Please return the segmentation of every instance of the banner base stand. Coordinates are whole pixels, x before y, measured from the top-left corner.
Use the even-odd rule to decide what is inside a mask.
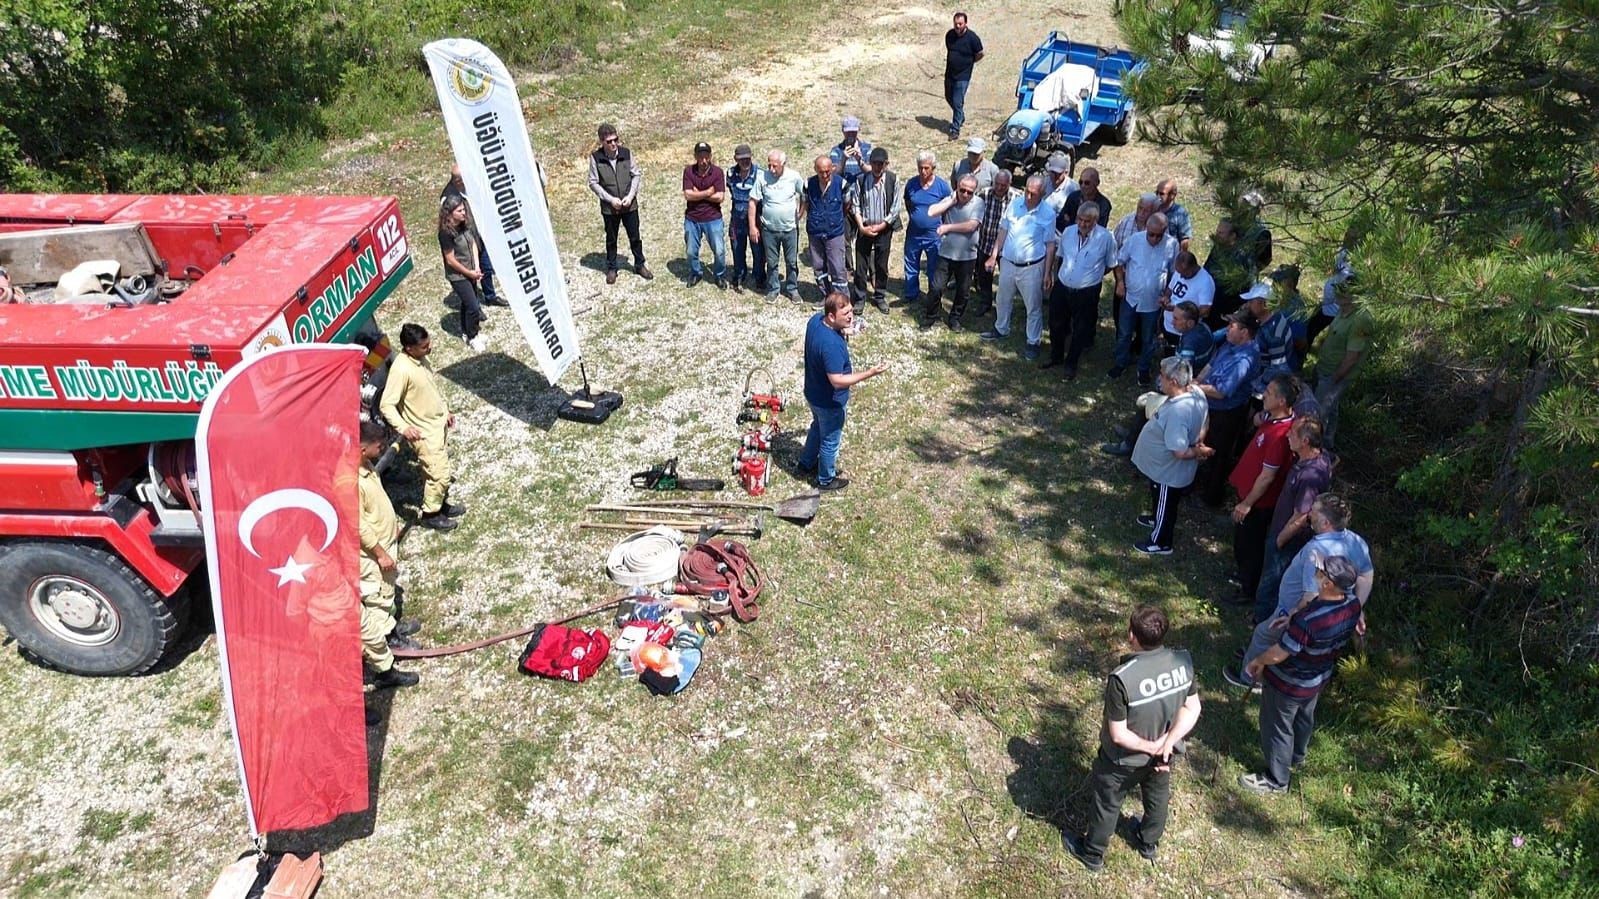
[[[207,899],[244,899],[248,896],[260,896],[269,899],[311,899],[322,879],[323,867],[319,853],[313,852],[304,858],[292,854],[272,855],[260,855],[252,853],[225,867],[215,884],[207,895]]]
[[[604,423],[612,413],[621,407],[623,402],[623,394],[613,391],[603,391],[595,392],[591,389],[584,364],[580,362],[580,370],[583,380],[583,389],[573,392],[557,411],[558,418],[581,423],[595,425]]]

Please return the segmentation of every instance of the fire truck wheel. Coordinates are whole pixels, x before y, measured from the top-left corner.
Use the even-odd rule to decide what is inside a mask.
[[[187,617],[187,601],[181,592],[170,600],[164,599],[118,557],[98,547],[62,542],[19,542],[0,547],[0,621],[31,660],[67,672],[85,675],[135,675],[149,670],[177,638]]]

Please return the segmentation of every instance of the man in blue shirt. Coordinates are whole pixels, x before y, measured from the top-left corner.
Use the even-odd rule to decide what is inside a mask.
[[[845,206],[842,179],[835,174],[833,161],[826,155],[816,157],[814,163],[815,175],[808,180],[801,202],[801,216],[805,219],[809,245],[809,257],[822,293],[847,293],[848,283],[845,268]]]
[[[735,167],[727,172],[727,186],[732,199],[729,226],[732,254],[732,290],[741,293],[746,280],[753,272],[758,281],[764,279],[765,267],[764,251],[760,241],[750,239],[749,214],[750,193],[760,172],[752,163],[752,151],[748,144],[740,144],[734,151]]]
[[[932,207],[954,195],[950,185],[936,174],[936,156],[930,151],[921,151],[917,156],[917,177],[910,180],[904,187],[904,205],[909,221],[906,231],[904,254],[904,297],[909,305],[920,301],[921,291],[920,274],[925,270],[930,289],[937,267],[940,244],[939,226],[943,223],[942,216],[931,214]]]
[[[1228,476],[1237,460],[1239,447],[1249,423],[1249,405],[1253,382],[1260,366],[1258,345],[1255,340],[1259,323],[1246,311],[1240,310],[1229,316],[1225,341],[1216,350],[1209,365],[1202,371],[1197,381],[1208,400],[1210,420],[1206,442],[1214,451],[1201,478],[1201,498],[1210,507],[1219,507],[1223,499]]]
[[[879,364],[859,373],[853,371],[845,335],[851,328],[854,318],[852,303],[845,294],[834,292],[824,299],[823,310],[812,316],[807,326],[804,349],[804,394],[813,416],[804,445],[796,465],[799,473],[815,476],[818,488],[824,491],[842,490],[849,484],[848,479],[838,475],[836,461],[841,442],[850,388],[885,371],[887,366]]]
[[[847,203],[850,194],[860,177],[868,171],[872,144],[859,138],[861,122],[855,115],[844,117],[841,123],[842,140],[830,150],[828,155],[842,180]],[[845,268],[847,273],[853,274],[851,255],[856,244],[858,233],[856,222],[852,216],[846,215]]]

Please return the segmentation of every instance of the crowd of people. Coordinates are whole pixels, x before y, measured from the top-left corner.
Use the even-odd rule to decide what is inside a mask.
[[[813,421],[793,472],[832,492],[849,484],[837,462],[851,388],[885,371],[884,364],[854,372],[848,345],[869,305],[887,313],[895,234],[900,232],[901,299],[923,323],[959,331],[993,314],[979,338],[994,345],[1021,331],[1020,355],[1070,382],[1085,368],[1107,306],[1116,333],[1103,372],[1114,383],[1132,371],[1140,391],[1103,453],[1126,458],[1147,485],[1149,509],[1135,520],[1147,533],[1132,549],[1146,557],[1176,554],[1179,508],[1190,493],[1232,529],[1233,590],[1225,599],[1251,615],[1251,637],[1221,674],[1227,683],[1259,694],[1263,770],[1239,778],[1242,789],[1267,795],[1283,792],[1309,746],[1318,699],[1344,646],[1363,633],[1374,571],[1367,543],[1352,530],[1349,502],[1333,490],[1339,400],[1371,347],[1375,325],[1358,300],[1357,280],[1343,252],[1313,305],[1301,295],[1299,267],[1273,264],[1273,242],[1258,193],[1245,195],[1241,214],[1218,221],[1204,256],[1175,179],[1163,179],[1117,219],[1098,172],[1057,154],[1025,179],[995,165],[982,138],[970,138],[945,176],[933,149],[916,153],[913,174],[901,179],[886,148],[863,139],[859,117],[843,117],[839,143],[810,159],[808,177],[791,166],[784,150],[770,149],[759,167],[749,144],[737,145],[725,170],[708,142],[698,142],[681,176],[686,283],[801,303],[801,232],[819,306],[805,333],[804,393]],[[1090,870],[1099,870],[1126,795],[1140,789],[1145,813],[1131,821],[1127,839],[1145,858],[1155,859],[1170,796],[1170,763],[1201,714],[1197,682],[1190,654],[1164,646],[1169,625],[1162,609],[1140,605],[1129,618],[1127,655],[1106,681],[1100,751],[1091,775],[1093,797],[1087,830],[1066,835],[1067,849]],[[407,324],[400,358],[383,398],[383,415],[417,447],[425,478],[423,524],[447,530],[462,510],[448,503],[447,409],[429,388],[426,332]],[[601,124],[588,163],[588,186],[598,200],[605,234],[605,283],[618,280],[618,234],[626,229],[635,274],[651,280],[638,221],[643,171],[613,124]],[[455,178],[441,197],[439,241],[452,289],[462,301],[462,331],[475,349],[482,304],[495,302],[490,266]],[[961,137],[966,89],[984,48],[963,13],[946,35],[945,98],[951,109],[950,139]],[[381,613],[393,551],[379,546],[363,571]],[[407,636],[390,611],[373,622],[393,639]],[[368,658],[382,672],[382,645],[373,637]]]

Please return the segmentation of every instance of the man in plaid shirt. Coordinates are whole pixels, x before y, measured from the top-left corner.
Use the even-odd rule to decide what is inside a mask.
[[[979,194],[984,202],[984,213],[978,231],[978,261],[984,260],[992,253],[1005,212],[1016,195],[1011,192],[1012,175],[1007,169],[1000,169],[995,175],[991,186]],[[995,272],[989,270],[981,263],[975,267],[976,280],[980,298],[980,308],[974,311],[974,317],[980,317],[988,312],[994,304],[994,286]]]

